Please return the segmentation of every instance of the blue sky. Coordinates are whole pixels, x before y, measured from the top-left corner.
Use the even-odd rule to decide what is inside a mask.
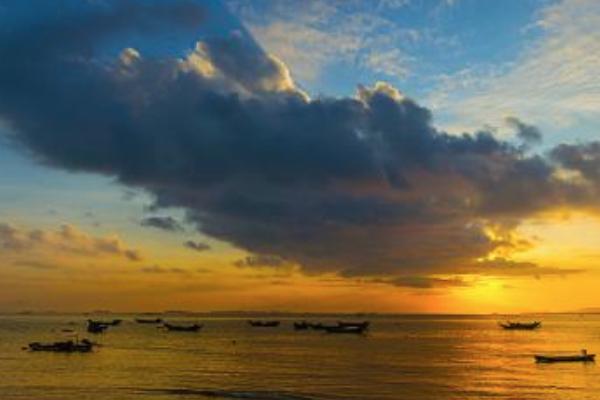
[[[600,66],[596,57],[600,10],[596,1],[480,1],[470,0],[354,1],[326,2],[264,1],[248,2],[231,0],[226,3],[266,49],[285,61],[301,85],[313,95],[350,95],[358,84],[369,84],[376,80],[388,81],[405,93],[433,110],[437,125],[454,132],[470,131],[490,125],[507,134],[503,121],[510,114],[539,126],[547,136],[547,144],[593,137],[599,117],[589,105],[597,104],[599,91],[594,72]]]

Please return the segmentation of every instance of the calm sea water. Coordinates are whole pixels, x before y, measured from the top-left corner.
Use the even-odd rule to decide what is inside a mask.
[[[206,325],[200,333],[179,333],[162,331],[151,325],[138,325],[127,316],[121,325],[93,338],[103,345],[90,354],[32,353],[20,349],[30,341],[53,341],[61,338],[62,328],[77,328],[84,332],[84,316],[0,316],[0,400],[28,399],[68,400],[97,399],[260,399],[514,399],[600,399],[600,364],[535,364],[532,355],[539,352],[578,351],[583,348],[600,353],[600,316],[588,315],[543,316],[544,327],[537,331],[504,331],[498,328],[495,317],[402,316],[371,319],[373,327],[367,336],[335,335],[312,331],[293,331],[290,320],[283,320],[280,328],[251,328],[241,319],[196,319],[172,318],[174,322],[201,321]]]

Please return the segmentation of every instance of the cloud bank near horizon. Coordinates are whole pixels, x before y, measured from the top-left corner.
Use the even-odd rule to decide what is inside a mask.
[[[562,207],[597,210],[600,187],[600,143],[563,144],[542,155],[532,152],[542,137],[536,128],[514,118],[509,121],[516,132],[516,142],[501,140],[484,131],[452,136],[433,127],[431,112],[386,83],[359,87],[354,97],[310,99],[294,82],[285,64],[236,31],[220,37],[206,37],[182,57],[147,57],[135,48],[124,48],[117,59],[106,60],[95,52],[105,41],[127,31],[149,36],[171,26],[193,31],[211,16],[199,5],[185,1],[172,2],[168,8],[128,0],[75,19],[44,21],[0,32],[0,117],[10,124],[13,140],[38,161],[52,167],[114,176],[126,185],[147,190],[156,197],[155,208],[178,207],[185,209],[188,221],[200,231],[267,259],[296,264],[309,274],[334,272],[347,277],[392,277],[398,286],[426,287],[460,283],[423,277],[460,274],[521,275],[568,274],[576,271],[511,260],[510,254],[533,245],[515,234],[515,228],[528,217]],[[167,230],[174,227],[156,219],[146,221],[148,225]]]

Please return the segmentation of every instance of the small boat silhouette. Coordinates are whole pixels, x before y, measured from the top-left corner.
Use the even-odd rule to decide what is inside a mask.
[[[572,355],[534,355],[536,362],[541,363],[571,362],[595,362],[595,354],[588,354],[587,350],[583,349],[580,354]]]
[[[59,342],[50,343],[46,343],[34,342],[28,344],[28,348],[30,351],[41,352],[41,351],[48,352],[73,353],[76,352],[85,353],[90,352],[93,348],[94,344],[90,341],[86,339],[79,341],[75,341],[71,340]]]
[[[362,334],[366,332],[368,325],[364,325],[356,326],[358,325],[343,326],[337,325],[339,326],[327,326],[323,328],[327,333],[344,334]]]
[[[317,323],[309,323],[309,327],[313,330],[325,330],[328,328],[332,327],[336,327],[338,325],[327,325],[320,322],[315,322]]]
[[[269,320],[265,321],[259,320],[248,320],[248,324],[253,327],[277,327],[280,325],[280,321],[274,320]]]
[[[149,319],[137,318],[136,317],[135,321],[140,324],[159,324],[163,322],[162,318]]]
[[[370,322],[368,321],[356,322],[338,321],[338,326],[341,327],[359,327],[364,329],[368,329],[370,325]]]
[[[187,332],[196,332],[202,329],[203,325],[199,324],[188,325],[188,326],[170,324],[165,322],[163,325],[168,331]]]
[[[534,330],[542,326],[540,321],[534,321],[529,323],[515,322],[508,321],[504,323],[499,323],[499,326],[506,330]]]
[[[87,331],[90,333],[103,333],[111,324],[107,324],[103,322],[99,321],[95,321],[90,319],[89,321],[88,319]]]
[[[294,322],[293,325],[295,330],[306,330],[310,328],[310,324],[306,321],[303,321],[299,322]]]

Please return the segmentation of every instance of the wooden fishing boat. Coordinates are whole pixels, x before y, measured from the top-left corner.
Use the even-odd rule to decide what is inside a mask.
[[[504,323],[499,323],[499,326],[506,330],[534,330],[542,326],[540,321],[534,321],[529,323],[515,322],[508,321]]]
[[[277,327],[280,325],[280,321],[274,320],[267,321],[257,320],[248,320],[248,324],[253,327]]]
[[[341,327],[360,327],[366,329],[370,326],[370,322],[368,321],[358,322],[338,321],[338,326]]]
[[[313,330],[324,330],[327,328],[334,327],[338,325],[327,325],[320,322],[316,322],[318,323],[309,323],[309,327]]]
[[[170,324],[165,322],[163,325],[168,331],[185,332],[197,332],[201,329],[202,329],[203,325],[198,324],[188,325],[187,326],[177,325]]]
[[[328,326],[324,327],[324,329],[327,333],[344,334],[362,334],[367,330],[367,326],[341,326],[337,325],[339,326]]]
[[[89,319],[88,322],[91,322],[95,324],[101,325],[112,326],[116,326],[121,324],[122,320],[120,319],[114,319],[110,321],[94,320]]]
[[[71,353],[77,352],[82,353],[86,353],[92,351],[94,345],[90,340],[84,339],[80,341],[76,341],[70,340],[61,342],[47,343],[33,342],[28,344],[28,348],[30,351],[41,352],[48,352]]]
[[[87,331],[90,333],[102,333],[107,329],[109,325],[99,321],[88,320]]]
[[[303,321],[299,322],[294,322],[293,325],[295,330],[305,330],[309,329],[310,325],[307,321]]]
[[[150,319],[136,318],[135,321],[140,324],[158,324],[163,323],[163,320],[160,318]]]
[[[570,355],[534,355],[536,362],[541,363],[546,363],[569,362],[595,362],[595,354],[588,354],[586,350],[582,350],[580,354]]]

